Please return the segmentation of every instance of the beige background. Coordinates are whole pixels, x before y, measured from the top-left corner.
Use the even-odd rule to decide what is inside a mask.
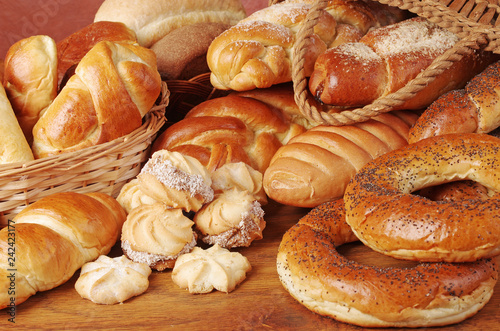
[[[87,25],[92,23],[95,13],[104,0],[0,0],[0,59],[3,59],[8,49],[14,42],[32,35],[43,34],[48,35],[57,41]],[[249,14],[260,8],[267,6],[269,0],[242,0],[242,2],[248,14]]]

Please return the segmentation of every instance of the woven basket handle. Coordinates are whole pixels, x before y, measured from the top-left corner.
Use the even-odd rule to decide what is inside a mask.
[[[372,103],[361,108],[334,113],[330,113],[318,108],[308,88],[307,78],[304,71],[304,58],[307,51],[307,43],[322,12],[328,4],[328,0],[318,0],[314,4],[301,25],[293,48],[292,69],[292,75],[295,97],[297,103],[302,114],[311,121],[325,125],[341,126],[365,121],[373,117],[389,111],[402,104],[424,88],[438,76],[462,58],[465,53],[471,48],[475,49],[479,48],[479,43],[487,43],[486,38],[480,33],[474,33],[459,41],[456,45],[434,60],[428,68],[421,72],[405,86],[398,91],[376,100]]]

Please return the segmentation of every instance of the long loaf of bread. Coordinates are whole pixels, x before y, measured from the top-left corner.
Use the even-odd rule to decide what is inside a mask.
[[[309,82],[309,88],[312,94],[325,104],[348,108],[365,106],[380,98],[397,91],[430,65],[438,57],[454,46],[458,41],[458,36],[421,17],[415,17],[395,24],[370,31],[357,42],[343,44],[328,50],[319,56]],[[470,49],[461,59],[453,64],[424,88],[395,109],[423,109],[444,93],[453,89],[462,88],[472,77],[494,61],[496,56],[490,52]]]
[[[315,0],[288,0],[264,8],[252,14],[214,39],[208,50],[207,60],[211,73],[211,81],[215,88],[225,90],[230,89],[240,91],[249,90],[255,88],[265,88],[275,84],[292,81],[292,50],[297,32]],[[352,41],[356,41],[370,29],[394,23],[404,18],[403,11],[396,8],[387,6],[373,1],[355,0],[331,0],[322,13],[312,35],[305,61],[305,71],[308,76],[312,71],[316,58],[328,48],[341,43]]]
[[[102,193],[91,193],[85,194],[66,192],[51,195],[43,198],[25,208],[4,228],[0,232],[0,309],[14,304],[19,305],[37,292],[49,290],[66,282],[84,263],[94,260],[102,254],[107,254],[119,238],[122,226],[126,218],[126,213],[117,201],[109,195]]]
[[[497,87],[500,86],[500,62],[495,62],[489,66],[482,72],[469,81],[464,89],[453,90],[441,96],[424,111],[410,131],[409,136],[409,142],[412,143],[429,137],[451,133],[488,133],[494,130],[500,126],[500,92]]]
[[[276,152],[264,174],[263,183],[265,191],[270,198],[283,204],[301,207],[314,207],[324,202],[342,197],[345,189],[352,176],[364,165],[371,160],[390,151],[401,147],[407,144],[407,138],[409,129],[417,119],[417,115],[408,111],[398,111],[382,114],[365,122],[343,126],[317,126],[293,138]]]

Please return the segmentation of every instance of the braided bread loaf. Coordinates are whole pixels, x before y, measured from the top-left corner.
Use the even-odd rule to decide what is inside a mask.
[[[214,39],[207,53],[207,59],[211,74],[211,81],[214,87],[225,90],[230,89],[241,91],[257,88],[265,88],[275,84],[291,81],[292,48],[295,40],[295,36],[312,5],[314,0],[289,0],[278,3],[255,12]],[[321,15],[314,30],[305,60],[305,66],[306,76],[311,73],[317,57],[329,47],[345,42],[356,41],[371,28],[383,26],[401,20],[404,16],[403,11],[371,1],[331,0]]]
[[[416,121],[417,115],[407,111],[399,111],[382,114],[365,122],[338,127],[334,126],[317,126],[293,138],[276,152],[269,166],[265,172],[263,185],[268,197],[283,204],[301,207],[314,207],[324,202],[342,197],[345,189],[352,176],[364,165],[369,161],[385,153],[406,145],[409,128]]]
[[[291,89],[279,86],[266,90],[258,90],[252,94],[255,98],[234,94],[206,101],[196,106],[181,120],[173,124],[157,138],[152,147],[153,152],[163,149],[179,152],[197,159],[212,172],[226,163],[243,162],[263,173],[275,152],[292,137],[305,131],[305,121],[300,117],[298,108],[293,99],[293,93]],[[279,108],[273,105],[281,105],[286,108]]]

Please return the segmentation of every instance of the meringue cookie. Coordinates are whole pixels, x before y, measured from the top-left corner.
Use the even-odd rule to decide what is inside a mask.
[[[95,261],[84,264],[81,269],[81,273],[75,284],[75,288],[81,297],[98,304],[112,304],[121,303],[130,298],[141,294],[146,291],[149,285],[148,278],[152,271],[147,265],[140,263],[132,262],[124,256],[112,258],[102,255]]]
[[[208,170],[196,159],[192,157],[184,155],[178,152],[172,152],[165,150],[161,150],[154,153],[142,169],[137,177],[141,191],[157,201],[162,202],[173,208],[180,208],[186,211],[198,211],[204,204],[213,200],[214,193],[211,187],[212,182]]]
[[[191,253],[185,254],[178,258],[172,273],[172,279],[179,287],[188,289],[190,293],[208,293],[216,289],[216,290],[228,293],[234,290],[246,277],[246,273],[251,270],[251,266],[247,258],[237,252],[232,252],[217,245],[215,245],[205,250],[196,246]]]
[[[242,191],[235,188],[223,193],[196,213],[193,219],[195,223],[195,229],[200,236],[202,241],[208,244],[217,244],[224,248],[241,247],[246,247],[250,245],[253,240],[262,239],[262,232],[266,225],[264,218],[264,212],[259,202],[255,200],[254,196],[247,191]]]
[[[192,228],[194,223],[182,213],[182,209],[172,209],[161,203],[156,203],[149,205],[142,205],[133,209],[128,215],[122,227],[121,246],[124,253],[127,257],[134,261],[146,264],[156,270],[161,271],[167,268],[172,268],[178,256],[188,252],[195,246],[197,237]]]
[[[234,163],[226,163],[212,173],[212,187],[216,195],[218,195],[226,191],[236,188],[240,190],[250,192],[261,205],[267,204],[267,197],[262,185],[263,177],[262,173],[243,162],[236,162]]]

